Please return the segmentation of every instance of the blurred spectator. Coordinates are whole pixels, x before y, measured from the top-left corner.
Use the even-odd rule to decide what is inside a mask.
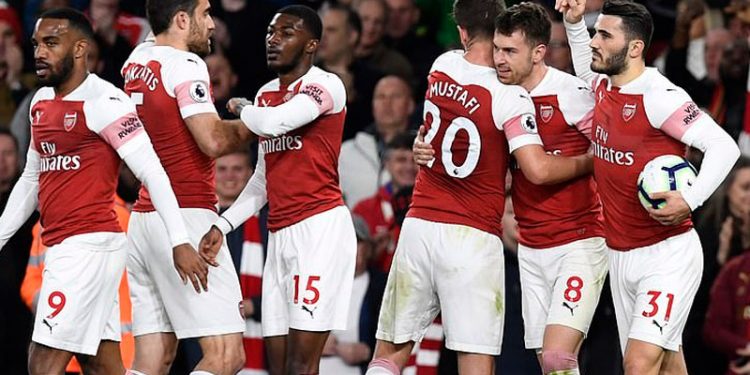
[[[33,84],[33,77],[22,74],[24,66],[24,57],[21,45],[22,31],[18,17],[15,10],[0,2],[0,128],[7,129],[16,110]]]
[[[345,140],[350,139],[372,121],[372,111],[371,107],[373,90],[378,80],[382,75],[377,70],[361,60],[355,59],[354,53],[362,31],[362,26],[358,15],[348,7],[336,5],[327,9],[322,15],[323,27],[323,35],[318,51],[319,67],[339,76],[346,87],[347,99],[347,112],[343,138]]]
[[[2,374],[25,374],[27,366],[27,352],[29,340],[31,333],[32,316],[19,296],[19,292],[29,258],[29,251],[32,240],[31,230],[39,215],[34,214],[16,233],[0,251],[0,308],[0,367]],[[0,129],[0,210],[5,209],[10,193],[20,174],[21,167],[18,163],[18,145],[14,137],[6,130]]]
[[[353,219],[357,241],[357,253],[353,286],[348,318],[347,329],[343,331],[332,331],[327,340],[320,363],[320,374],[357,375],[364,373],[367,364],[371,358],[375,345],[375,334],[382,297],[385,289],[386,275],[379,270],[368,268],[374,252],[372,239],[366,223],[363,218],[353,214]]]
[[[382,156],[385,150],[385,145],[393,139],[397,134],[405,132],[409,126],[409,118],[414,109],[414,103],[408,82],[396,76],[388,76],[380,80],[375,88],[374,97],[371,103],[375,120],[373,124],[357,134],[355,138],[344,142],[342,146],[339,161],[339,169],[340,181],[345,200],[349,207],[353,207],[361,200],[375,194],[380,187],[390,180],[389,174],[383,169]]]
[[[216,108],[221,118],[228,118],[230,114],[226,107],[227,101],[234,96],[234,90],[237,85],[238,79],[228,59],[222,54],[218,52],[210,55],[205,58],[211,82],[210,82]]]
[[[383,156],[384,158],[385,169],[391,177],[391,181],[383,185],[375,195],[361,201],[354,207],[353,212],[363,218],[368,226],[368,231],[372,234],[374,249],[373,260],[380,271],[388,273],[400,231],[400,227],[396,225],[394,205],[393,197],[398,195],[404,189],[411,189],[414,185],[417,172],[417,167],[412,157],[412,146],[414,142],[414,136],[407,133],[402,133],[395,136],[387,145]]]
[[[547,52],[545,55],[545,63],[557,69],[571,74],[575,74],[573,68],[570,50],[564,25],[562,21],[554,18],[551,24],[551,35],[549,43],[547,45]]]
[[[695,43],[703,36],[705,3],[699,1],[680,2],[671,46],[666,59],[665,73],[673,82],[686,90],[699,106],[706,108],[707,112],[736,140],[742,130],[745,107],[744,99],[750,55],[746,39],[734,39],[725,29],[715,29],[708,32],[705,39],[705,52],[702,60],[699,53],[690,59],[689,49],[700,48],[700,43]]]
[[[420,18],[420,11],[414,0],[386,0],[388,7],[388,20],[386,28],[386,44],[398,51],[410,61],[417,81],[416,92],[420,98],[426,89],[426,78],[434,60],[444,50],[434,40],[423,35],[418,35],[416,26]]]
[[[33,241],[31,245],[29,259],[26,269],[26,273],[20,288],[20,294],[23,301],[33,314],[37,313],[38,295],[42,285],[42,277],[44,270],[44,263],[47,247],[42,243],[41,236],[42,229],[39,221],[33,226]],[[133,362],[135,350],[132,329],[132,310],[126,274],[124,272],[119,287],[119,305],[121,320],[121,330],[122,336],[120,346],[124,368],[130,368]],[[127,232],[130,215],[130,210],[120,197],[114,196],[114,209],[118,222],[123,231]],[[74,355],[66,369],[66,373],[81,373],[81,368]]]
[[[750,252],[746,251],[742,254],[729,261],[721,270],[712,288],[709,308],[703,332],[703,336],[707,345],[722,353],[730,362],[725,375],[750,374],[750,346]],[[721,374],[723,369],[727,368],[725,360],[723,368],[715,367],[711,368],[711,373]],[[739,359],[743,359],[742,364],[738,364]]]
[[[229,60],[238,78],[236,92],[248,98],[253,98],[260,87],[267,82],[276,77],[267,67],[265,56],[265,38],[267,27],[279,6],[271,0],[222,0],[213,2],[212,14],[216,27],[214,37],[217,49],[221,48],[223,53]]]
[[[137,24],[147,24],[146,20],[126,15],[119,14],[119,0],[92,0],[86,14],[90,19],[96,35],[96,39],[100,50],[99,57],[103,65],[98,75],[102,78],[114,84],[118,87],[123,87],[123,81],[120,71],[136,43],[143,39],[149,31],[148,26],[137,27]],[[131,21],[137,19],[141,23],[131,22]],[[142,38],[140,34],[145,31]],[[122,33],[128,32],[127,36]]]
[[[362,34],[358,45],[355,52],[356,58],[360,59],[379,70],[383,75],[397,75],[402,77],[410,83],[413,78],[412,67],[408,60],[402,55],[384,44],[385,27],[387,15],[387,7],[384,0],[361,0],[356,9],[362,24]]]

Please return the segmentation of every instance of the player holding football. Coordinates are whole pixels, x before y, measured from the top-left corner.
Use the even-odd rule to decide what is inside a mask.
[[[498,81],[493,62],[494,19],[503,9],[503,2],[484,0],[459,0],[454,3],[454,15],[465,51],[449,51],[434,61],[428,80],[424,117],[427,129],[426,142],[435,145],[436,154],[418,174],[411,208],[407,215],[391,269],[380,315],[375,356],[366,374],[398,374],[405,364],[414,344],[422,339],[429,324],[438,312],[442,313],[447,348],[458,351],[459,372],[463,374],[488,374],[494,371],[494,355],[500,354],[504,319],[504,266],[500,228],[504,209],[504,182],[511,152],[524,175],[534,183],[558,183],[588,173],[587,155],[580,155],[570,158],[547,155],[538,136],[533,103],[523,87],[505,85]]]
[[[148,0],[147,15],[155,37],[153,41],[141,44],[131,53],[122,70],[126,91],[136,103],[138,112],[170,179],[188,229],[191,243],[196,244],[217,218],[214,182],[214,158],[234,151],[254,136],[239,120],[227,121],[220,119],[214,107],[207,67],[201,58],[210,52],[210,37],[214,28],[209,0]],[[237,308],[242,299],[239,282],[227,247],[223,246],[218,253],[218,262],[213,261],[207,288],[203,293],[196,293],[175,278],[170,268],[164,266],[170,262],[163,224],[155,217],[151,190],[141,189],[129,226],[129,236],[133,248],[127,264],[133,308],[133,330],[136,346],[134,370],[149,375],[167,373],[177,347],[177,339],[197,337],[204,356],[191,374],[234,374],[241,369],[244,362],[242,339],[245,323]]]
[[[681,349],[681,336],[701,277],[703,265],[702,248],[689,216],[709,197],[725,177],[740,154],[737,145],[712,119],[695,105],[685,91],[673,84],[655,69],[645,67],[645,59],[653,29],[652,17],[643,5],[623,0],[607,0],[595,25],[596,32],[592,40],[582,19],[586,0],[558,0],[556,6],[564,15],[576,73],[594,88],[595,102],[593,120],[594,172],[604,210],[606,239],[610,249],[610,277],[626,374],[687,373]],[[702,167],[694,184],[684,192],[672,191],[652,194],[651,199],[666,199],[666,207],[645,211],[637,199],[637,177],[647,162],[660,155],[669,154],[684,155],[687,144],[704,152]]]
[[[86,61],[89,47],[94,41],[94,32],[83,14],[67,7],[46,11],[37,22],[32,39],[37,77],[43,85],[31,100],[30,113],[32,138],[23,174],[10,195],[8,204],[0,219],[0,247],[12,236],[39,204],[43,226],[42,241],[48,247],[29,357],[30,374],[62,374],[72,355],[76,356],[87,374],[125,374],[119,350],[120,330],[118,287],[126,262],[128,244],[113,209],[115,191],[121,159],[152,192],[159,220],[165,222],[167,247],[173,249],[174,264],[179,274],[189,277],[198,289],[198,280],[205,285],[206,265],[189,243],[187,232],[168,178],[137,115],[135,106],[127,95],[109,83],[86,70]],[[174,269],[169,267],[175,281]]]
[[[268,250],[263,276],[262,326],[272,374],[317,374],[321,354],[330,330],[346,328],[356,254],[356,238],[350,213],[344,204],[339,186],[338,163],[345,116],[346,92],[342,81],[336,76],[312,65],[322,32],[321,20],[315,11],[305,6],[289,6],[279,10],[269,25],[266,37],[267,64],[279,77],[261,87],[253,103],[243,99],[232,99],[228,104],[229,110],[238,115],[251,131],[261,137],[257,167],[246,187],[232,206],[225,212],[201,241],[200,252],[213,255],[226,234],[252,216],[268,202],[270,208],[268,222],[269,231]]]

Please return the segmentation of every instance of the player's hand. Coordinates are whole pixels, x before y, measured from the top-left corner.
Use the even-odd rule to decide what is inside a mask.
[[[370,348],[366,344],[357,342],[358,343],[341,343],[336,346],[336,352],[343,361],[349,365],[357,365],[363,362],[368,360],[370,357]]]
[[[338,344],[337,340],[335,336],[331,334],[330,333],[327,339],[322,352],[322,356],[333,356],[337,354],[336,349]]]
[[[230,112],[239,117],[242,109],[245,106],[254,104],[246,98],[231,98],[227,103],[226,107]]]
[[[651,199],[656,200],[662,199],[666,201],[666,205],[659,209],[648,208],[647,210],[652,218],[663,225],[674,225],[678,224],[688,217],[691,212],[690,208],[679,191],[668,191],[666,192],[658,192],[650,194]]]
[[[208,266],[195,250],[190,244],[182,244],[173,248],[173,255],[174,265],[184,284],[187,284],[189,279],[197,293],[201,293],[201,286],[204,291],[208,291],[207,277],[208,273]]]
[[[750,374],[750,362],[747,363],[740,367],[737,366],[735,361],[731,361],[729,366],[733,373],[738,374]]]
[[[744,347],[740,348],[736,350],[736,354],[742,356],[750,356],[750,343],[749,343]]]
[[[210,229],[202,238],[199,245],[199,252],[202,259],[209,264],[215,267],[219,265],[216,258],[223,242],[224,237],[220,230],[216,226],[212,226]]]
[[[426,165],[433,159],[435,154],[434,150],[430,144],[424,141],[424,136],[426,132],[424,125],[421,125],[419,129],[418,133],[413,146],[413,156],[415,163],[421,166]]]
[[[555,9],[559,11],[564,15],[565,20],[569,23],[574,24],[580,22],[583,17],[585,10],[586,0],[556,0],[555,5]]]

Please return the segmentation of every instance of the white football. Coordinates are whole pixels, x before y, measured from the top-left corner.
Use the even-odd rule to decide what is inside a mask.
[[[660,199],[651,199],[650,193],[669,191],[683,191],[693,184],[697,175],[697,170],[685,158],[675,155],[662,155],[648,162],[640,174],[637,181],[638,198],[644,207],[656,209],[661,208],[666,204],[664,200]]]

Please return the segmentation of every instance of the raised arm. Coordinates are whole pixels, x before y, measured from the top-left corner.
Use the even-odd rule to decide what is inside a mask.
[[[583,15],[585,11],[586,0],[557,0],[555,6],[564,16],[564,22],[567,36],[571,50],[571,54],[574,67],[577,76],[582,79],[588,84],[592,84],[597,75],[591,70],[592,52],[590,47],[591,39],[583,19]]]

